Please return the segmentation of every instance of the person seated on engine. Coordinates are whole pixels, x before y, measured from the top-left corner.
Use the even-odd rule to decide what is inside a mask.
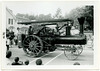
[[[70,30],[71,35],[79,35],[79,31],[80,32],[77,27],[72,26],[71,31]]]
[[[29,26],[28,33],[30,35],[34,34],[33,33],[33,31],[32,26]]]

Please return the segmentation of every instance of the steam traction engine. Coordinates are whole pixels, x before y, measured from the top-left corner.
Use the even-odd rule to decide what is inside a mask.
[[[70,60],[74,60],[82,53],[83,49],[82,45],[85,45],[86,43],[86,37],[83,33],[83,28],[84,18],[82,17],[80,18],[78,18],[78,19],[80,26],[80,31],[79,35],[71,35],[70,33],[71,27],[70,27],[68,22],[70,22],[70,26],[72,24],[72,20],[66,19],[58,19],[46,21],[41,21],[25,22],[20,22],[17,24],[30,24],[34,26],[32,26],[32,33],[31,35],[27,34],[19,34],[21,35],[17,37],[19,37],[18,39],[19,43],[18,41],[18,46],[23,48],[24,51],[28,56],[33,57],[41,56],[41,53],[44,52],[48,52],[55,51],[57,49],[56,45],[58,44],[62,44],[66,45],[63,47],[65,47],[64,52],[65,56]],[[60,31],[64,26],[65,28],[65,35],[61,35],[62,33]],[[57,23],[62,24],[62,22],[66,23],[61,27],[59,27]],[[33,25],[35,23],[36,25]],[[40,24],[38,25],[36,24]],[[50,24],[47,24],[48,23]]]

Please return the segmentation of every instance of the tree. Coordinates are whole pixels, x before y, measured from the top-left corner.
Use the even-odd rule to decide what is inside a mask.
[[[60,19],[63,18],[62,15],[61,9],[59,8],[58,8],[55,15],[54,14],[54,18]]]
[[[86,17],[86,21],[89,23],[90,29],[91,30],[93,30],[94,26],[93,27],[94,21],[94,7],[92,6],[85,6],[85,10],[83,11],[85,11],[84,16]]]
[[[34,20],[35,18],[35,16],[34,15],[24,14],[17,13],[16,16],[17,17],[26,18],[30,20]]]
[[[16,16],[17,17],[24,17],[26,15],[24,14],[17,13]]]
[[[29,15],[28,19],[29,18],[31,20],[35,20],[36,19],[34,15]]]
[[[43,15],[45,14],[40,14],[34,17],[36,17],[36,20],[49,20],[53,19],[51,15],[52,14]]]
[[[73,20],[77,20],[77,18],[84,17],[85,17],[85,21],[90,24],[88,24],[88,25],[91,31],[92,30],[93,32],[93,27],[94,29],[93,24],[94,15],[92,14],[94,13],[93,9],[94,11],[93,6],[82,6],[84,7],[79,7],[74,9],[68,14],[65,15],[65,18],[68,18]],[[78,23],[77,21],[76,23]]]

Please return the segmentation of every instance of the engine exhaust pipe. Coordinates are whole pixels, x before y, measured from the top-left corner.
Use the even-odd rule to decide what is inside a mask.
[[[79,18],[78,17],[78,21],[80,25],[80,34],[84,34],[84,26],[83,26],[85,18],[83,17]]]

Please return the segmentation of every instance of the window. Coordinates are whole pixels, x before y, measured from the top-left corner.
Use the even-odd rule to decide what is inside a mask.
[[[13,19],[11,19],[11,23],[13,26]]]
[[[8,24],[12,24],[13,26],[13,19],[8,18],[10,19],[8,19]]]
[[[10,19],[8,19],[8,24],[10,24]]]

